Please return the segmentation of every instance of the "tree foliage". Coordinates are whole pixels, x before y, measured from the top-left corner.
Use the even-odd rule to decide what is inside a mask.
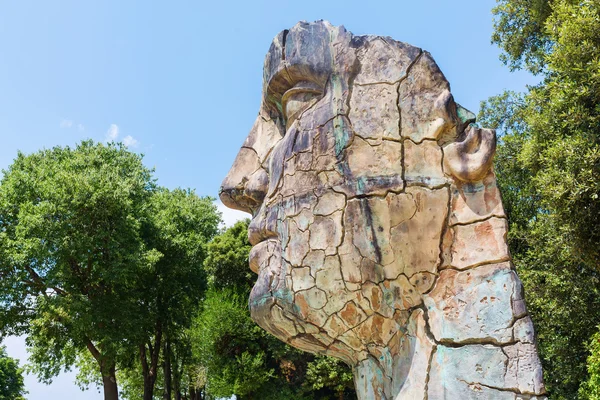
[[[74,363],[77,350],[88,349],[98,363],[105,381],[105,389],[116,397],[115,365],[122,352],[124,342],[135,340],[136,327],[141,323],[136,300],[131,296],[140,272],[153,262],[152,253],[145,248],[139,229],[145,214],[145,208],[154,186],[151,171],[142,165],[141,157],[127,151],[122,145],[112,144],[104,145],[86,141],[73,149],[57,147],[29,155],[20,153],[4,175],[0,185],[0,326],[3,333],[22,333],[29,327],[27,342],[33,349],[31,360],[41,378],[48,381],[64,366],[68,367]]]
[[[539,188],[541,206],[550,211],[546,217],[554,228],[557,239],[549,244],[554,246],[554,252],[565,251],[570,259],[582,262],[590,268],[597,269],[600,265],[600,144],[600,4],[596,1],[583,1],[576,5],[571,5],[567,2],[557,2],[548,23],[548,30],[551,26],[556,44],[547,58],[549,73],[543,84],[533,89],[528,96],[526,120],[530,128],[531,138],[524,146],[520,160],[533,171],[533,184]]]
[[[204,266],[209,278],[210,283],[213,288],[219,290],[226,288],[231,288],[241,292],[247,291],[249,293],[256,279],[255,276],[248,267],[248,258],[251,246],[248,240],[248,230],[249,220],[239,221],[216,237],[207,245],[208,253]]]
[[[27,393],[24,386],[23,371],[18,365],[18,361],[10,357],[6,354],[5,348],[3,345],[0,349],[0,400],[25,400],[25,396]]]
[[[343,398],[344,393],[348,392],[352,393],[354,390],[354,384],[353,375],[350,369],[345,366],[342,361],[329,357],[321,356],[317,356],[314,360],[308,363],[306,375],[306,384],[315,390],[327,388],[336,393],[338,398]]]
[[[198,358],[207,371],[207,390],[214,397],[228,397],[235,393],[241,398],[245,398],[257,391],[274,376],[274,369],[267,364],[267,356],[263,344],[266,333],[251,320],[246,309],[246,300],[229,289],[221,291],[210,291],[204,303],[204,309],[197,321],[193,337],[193,345],[197,351]]]
[[[600,328],[599,331],[594,334],[588,344],[590,354],[587,360],[587,368],[589,376],[588,380],[580,387],[579,393],[580,399],[591,400],[600,400]]]
[[[191,190],[158,188],[155,184],[151,170],[143,166],[141,156],[130,152],[120,144],[103,144],[85,140],[74,149],[57,147],[29,155],[20,154],[4,175],[0,187],[0,328],[2,334],[27,333],[27,343],[30,347],[32,370],[47,383],[64,368],[68,369],[76,363],[90,367],[88,351],[96,362],[96,369],[87,368],[82,376],[82,383],[95,382],[99,374],[104,386],[106,398],[117,399],[116,371],[137,371],[143,376],[144,398],[151,399],[159,368],[163,366],[164,390],[169,393],[180,385],[182,357],[189,352],[190,343],[185,334],[204,294],[206,281],[203,265],[207,243],[217,233],[220,216],[211,198],[200,198]]]
[[[500,46],[503,51],[500,57],[503,62],[509,66],[512,70],[524,68],[536,74],[542,71],[546,63],[545,56],[551,50],[552,40],[546,32],[546,22],[551,13],[552,1],[546,0],[497,0],[498,4],[492,11],[495,16],[492,41]]]
[[[584,398],[592,386],[581,386],[593,371],[587,345],[600,323],[599,276],[600,268],[600,118],[600,3],[596,0],[572,1],[566,0],[501,0],[494,10],[496,17],[493,40],[502,47],[504,60],[513,68],[526,68],[543,76],[543,81],[523,94],[507,92],[483,102],[479,120],[481,125],[498,128],[501,135],[495,165],[510,225],[509,244],[527,294],[528,305],[536,326],[546,383],[552,399],[569,399]]]
[[[185,347],[190,345],[187,337],[184,333],[191,325],[192,318],[198,309],[206,288],[206,276],[203,269],[203,263],[206,253],[206,245],[217,232],[220,218],[212,199],[208,197],[200,198],[193,191],[180,189],[170,190],[162,188],[153,193],[150,199],[148,217],[142,229],[145,246],[155,252],[157,261],[149,266],[148,270],[138,278],[139,297],[142,304],[140,311],[146,318],[146,339],[139,345],[141,369],[144,377],[144,399],[151,400],[162,354],[163,374],[165,396],[171,397],[174,383],[176,387],[180,387],[180,357]]]

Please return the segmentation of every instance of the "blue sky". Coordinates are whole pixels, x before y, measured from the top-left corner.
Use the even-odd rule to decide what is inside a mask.
[[[20,0],[0,2],[0,168],[7,168],[19,150],[29,153],[44,147],[71,145],[88,138],[100,141],[113,138],[127,142],[131,150],[145,154],[145,164],[155,167],[159,184],[169,187],[191,187],[202,195],[216,196],[220,184],[255,118],[260,101],[263,58],[274,35],[302,20],[326,19],[355,33],[388,35],[430,51],[450,82],[455,99],[476,114],[480,101],[505,89],[520,90],[537,81],[526,73],[511,73],[498,59],[499,50],[490,44],[493,0],[470,0],[451,2],[446,0],[394,1],[361,0],[247,1],[182,1],[156,2],[105,0],[88,1],[58,0],[52,2]],[[27,379],[31,400],[78,399],[102,399],[95,391],[80,392],[72,382],[73,374],[59,377],[51,387],[36,385],[33,376]],[[23,342],[13,338],[7,344],[9,353],[24,359]],[[227,212],[226,216],[230,222],[240,215]]]

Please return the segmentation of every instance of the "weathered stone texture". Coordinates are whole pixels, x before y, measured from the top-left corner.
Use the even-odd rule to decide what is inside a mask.
[[[482,343],[499,344],[505,344],[513,341],[513,322],[515,315],[511,301],[519,289],[516,283],[518,279],[508,262],[501,264],[491,264],[467,271],[447,270],[441,271],[438,283],[430,293],[424,296],[424,301],[428,311],[430,328],[437,342],[457,344],[478,340]]]
[[[465,269],[485,263],[506,261],[510,259],[506,238],[508,226],[506,219],[493,217],[487,220],[466,225],[456,225],[450,228],[453,234],[453,240],[451,248],[451,266],[458,269]]]
[[[356,135],[366,140],[370,140],[375,144],[381,143],[382,139],[395,140],[400,141],[399,122],[400,117],[397,105],[398,91],[398,84],[372,84],[364,86],[355,85],[353,91],[350,101],[350,111],[349,118],[352,123]]]
[[[258,117],[221,188],[220,197],[225,205],[252,213],[249,265],[259,276],[250,296],[251,317],[262,327],[285,342],[306,351],[338,357],[353,367],[358,397],[363,400],[545,399],[541,367],[537,353],[533,325],[525,306],[523,288],[510,261],[506,239],[507,222],[491,164],[496,144],[494,131],[472,127],[474,115],[454,102],[449,84],[430,54],[407,44],[380,36],[354,36],[343,28],[323,22],[301,23],[275,37],[265,61],[263,99]]]
[[[476,344],[454,348],[438,345],[433,356],[428,389],[429,399],[517,399],[519,395],[524,396],[529,396],[543,393],[544,389],[541,379],[541,368],[533,345],[526,345],[530,348],[523,348],[524,344],[519,344],[502,348],[491,345],[480,345]],[[522,366],[517,374],[515,369],[522,361]]]
[[[452,199],[450,221],[450,225],[461,224],[468,224],[494,217],[504,218],[505,215],[501,200],[500,193],[496,184],[495,175],[491,170],[486,177],[481,181],[463,184],[459,181],[456,186],[452,188]]]
[[[430,187],[438,187],[445,184],[446,182],[442,168],[442,152],[436,141],[426,140],[418,144],[410,140],[404,140],[404,149],[405,177],[407,184],[421,184]]]

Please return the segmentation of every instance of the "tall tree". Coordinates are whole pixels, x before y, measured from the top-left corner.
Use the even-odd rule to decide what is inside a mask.
[[[161,351],[162,357],[164,384],[164,398],[168,400],[172,399],[172,367],[175,355],[174,351],[179,342],[188,340],[182,333],[190,327],[192,318],[197,311],[206,288],[206,275],[203,268],[207,242],[217,233],[221,219],[211,197],[200,198],[193,191],[178,189],[173,190],[159,189],[151,196],[148,221],[144,226],[143,238],[147,248],[154,249],[157,260],[139,280],[140,298],[143,299],[141,312],[149,316],[148,334],[146,342],[140,343],[139,354],[144,380],[144,400],[151,400],[158,371]]]
[[[600,198],[600,63],[600,3],[596,0],[499,0],[494,12],[496,17],[493,40],[503,49],[503,59],[512,68],[525,68],[544,77],[542,82],[522,95],[507,93],[494,97],[483,103],[479,121],[483,125],[500,128],[501,133],[496,168],[511,228],[509,243],[526,290],[529,307],[537,329],[546,382],[552,399],[569,399],[586,398],[584,389],[578,390],[591,368],[586,368],[587,345],[600,323]]]
[[[119,144],[103,144],[85,141],[74,147],[57,147],[28,155],[20,153],[4,175],[0,187],[0,330],[4,333],[28,333],[27,343],[34,349],[30,360],[42,380],[48,381],[64,367],[73,365],[78,351],[89,351],[97,363],[102,376],[105,400],[117,399],[116,365],[123,350],[123,343],[135,343],[145,316],[138,314],[137,283],[140,273],[151,266],[156,257],[145,248],[140,229],[154,185],[151,171],[142,164],[142,158]]]
[[[562,253],[571,260],[582,263],[588,268],[599,270],[600,264],[600,127],[600,2],[593,0],[578,1],[566,0],[502,0],[494,10],[497,16],[495,38],[504,51],[503,56],[518,67],[522,59],[535,58],[544,63],[543,82],[528,92],[518,110],[504,110],[510,115],[517,111],[524,124],[518,136],[522,143],[516,158],[531,176],[531,182],[538,195],[538,208],[544,211],[537,213],[538,226],[552,230],[552,240],[546,243],[555,254]],[[544,41],[547,45],[540,48],[530,43]],[[530,44],[515,47],[513,43]],[[530,28],[516,30],[523,25]],[[546,11],[536,14],[540,8]]]
[[[142,398],[150,400],[157,397],[155,388],[162,390],[160,397],[167,400],[182,398],[182,385],[185,381],[184,373],[189,363],[191,343],[187,331],[190,327],[193,316],[197,313],[206,288],[206,276],[203,266],[208,241],[217,233],[220,217],[211,197],[198,197],[192,190],[157,188],[149,199],[147,207],[147,216],[141,226],[142,238],[147,249],[151,249],[154,262],[139,273],[131,294],[138,299],[139,306],[138,313],[145,316],[139,336],[142,340],[127,345],[130,354],[137,352],[137,358],[121,359],[118,377],[125,383],[122,392],[123,398],[134,399]],[[85,386],[95,381],[96,371],[81,359],[85,372],[78,380]]]

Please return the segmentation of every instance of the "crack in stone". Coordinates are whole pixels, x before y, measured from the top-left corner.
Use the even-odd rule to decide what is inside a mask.
[[[524,393],[519,390],[515,388],[503,388],[485,384],[478,382],[469,382],[465,380],[461,379],[457,379],[457,380],[466,384],[470,386],[480,386],[485,387],[489,389],[495,390],[503,392],[509,392],[520,395],[526,394],[525,395],[535,394],[533,393]]]
[[[409,179],[405,179],[405,183],[406,187],[421,187],[432,190],[435,190],[450,186],[448,182],[445,182],[435,185],[428,184],[421,181]]]
[[[477,219],[470,220],[469,222],[461,222],[449,223],[450,228],[451,227],[460,226],[466,226],[471,225],[473,224],[487,221],[493,218],[508,220],[508,219],[505,215],[501,215],[491,214],[490,215]]]
[[[447,270],[466,271],[472,270],[479,267],[494,264],[498,264],[510,261],[510,255],[497,259],[488,260],[473,264],[463,268],[458,268],[452,265],[446,266],[442,268],[444,270],[449,269]]]
[[[436,345],[434,341],[434,345],[432,346],[432,350],[428,361],[427,368],[425,376],[424,395],[424,396],[423,400],[428,400],[429,383],[431,378],[431,370],[434,357],[437,351],[437,343]]]

